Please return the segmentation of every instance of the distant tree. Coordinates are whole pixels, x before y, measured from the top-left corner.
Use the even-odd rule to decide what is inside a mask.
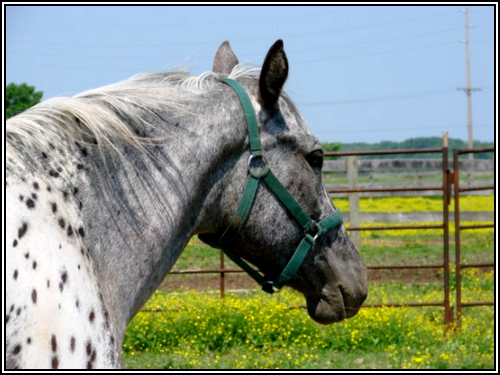
[[[44,92],[39,91],[35,91],[35,87],[29,86],[25,83],[18,85],[14,83],[10,83],[6,88],[6,101],[5,105],[6,109],[6,117],[7,119],[18,114],[40,102]]]
[[[331,151],[331,152],[335,151],[339,151],[341,147],[341,144],[337,143],[333,143],[325,142],[326,143],[322,143],[322,148],[323,146],[324,151]]]

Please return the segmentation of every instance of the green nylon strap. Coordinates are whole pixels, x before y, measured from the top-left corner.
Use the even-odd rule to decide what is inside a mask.
[[[275,289],[279,290],[285,285],[294,277],[306,256],[311,248],[315,242],[314,238],[310,234],[306,234],[299,246],[280,275],[277,279],[272,285]]]
[[[341,211],[337,209],[334,213],[319,222],[317,225],[319,229],[318,235],[324,234],[328,232],[330,230],[341,224],[343,220],[343,217]]]
[[[270,170],[263,156],[257,120],[249,97],[242,85],[236,81],[225,78],[220,81],[230,86],[238,96],[244,112],[248,131],[251,154],[249,161],[247,182],[239,205],[228,226],[218,241],[213,241],[209,235],[199,235],[200,239],[212,246],[221,249],[228,257],[245,271],[260,285],[265,292],[272,293],[278,291],[294,277],[306,256],[314,244],[318,236],[322,235],[342,223],[342,215],[339,210],[317,223],[313,220],[309,216]],[[274,282],[268,280],[259,273],[240,257],[226,247],[236,237],[247,221],[261,180],[266,184],[271,191],[293,216],[305,232],[305,235],[301,242],[282,272]],[[260,158],[265,166],[255,169],[250,165],[253,157]],[[315,227],[315,234],[308,233]]]
[[[226,245],[230,243],[236,236],[244,225],[249,215],[259,186],[259,179],[253,175],[249,174],[247,180],[246,186],[241,200],[239,204],[235,214],[233,216],[229,225],[218,241],[222,245]]]
[[[262,156],[262,147],[259,134],[259,130],[254,108],[249,97],[244,88],[240,83],[234,80],[227,78],[221,78],[220,81],[230,86],[236,93],[240,101],[246,120],[247,127],[249,135],[250,148],[252,155],[257,156]]]
[[[264,181],[269,188],[279,200],[288,210],[294,217],[301,226],[306,232],[310,230],[313,222],[309,216],[302,208],[298,203],[290,194],[287,190],[279,181],[275,175],[271,171],[264,177]]]

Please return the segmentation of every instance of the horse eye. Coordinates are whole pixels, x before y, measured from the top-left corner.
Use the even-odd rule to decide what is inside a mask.
[[[306,159],[310,166],[314,169],[321,169],[323,165],[323,151],[319,150],[316,150],[306,155]]]

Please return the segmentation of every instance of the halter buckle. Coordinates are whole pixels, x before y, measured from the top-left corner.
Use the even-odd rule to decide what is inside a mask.
[[[254,177],[258,179],[265,177],[270,171],[267,159],[262,155],[255,155],[251,154],[248,160],[248,173]],[[254,162],[259,160],[264,165],[260,165],[252,167],[252,162]]]
[[[313,244],[317,239],[322,233],[322,229],[320,225],[320,224],[313,220],[311,220],[310,225],[304,231],[305,234],[311,236],[312,238]]]

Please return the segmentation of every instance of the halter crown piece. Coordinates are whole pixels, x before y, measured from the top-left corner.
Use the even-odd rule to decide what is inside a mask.
[[[245,271],[261,286],[263,291],[271,294],[278,291],[294,277],[306,256],[314,244],[318,237],[337,227],[342,224],[342,214],[338,209],[331,215],[318,222],[313,221],[271,171],[263,154],[258,125],[254,110],[249,97],[244,88],[239,82],[226,78],[219,80],[232,88],[239,98],[245,115],[249,138],[250,150],[251,154],[248,161],[248,175],[245,189],[239,205],[228,226],[219,239],[214,241],[209,234],[200,234],[199,238],[210,246],[221,249],[228,257]],[[228,248],[231,242],[244,226],[252,208],[260,181],[266,184],[269,189],[286,208],[304,230],[304,237],[281,273],[274,281],[269,280],[255,270],[239,256]],[[255,165],[258,160],[259,167]]]

